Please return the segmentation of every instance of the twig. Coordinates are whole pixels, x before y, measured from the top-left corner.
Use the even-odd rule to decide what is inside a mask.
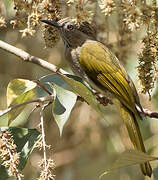
[[[137,108],[137,109],[140,113],[143,113],[145,115],[151,118],[158,118],[158,112],[153,112],[147,109],[142,108],[142,110],[137,106],[136,108]],[[143,111],[142,110],[143,110]]]
[[[29,120],[29,118],[32,114],[37,108],[40,108],[40,105],[38,104],[36,104],[31,111],[28,117]],[[51,104],[51,102],[50,100],[47,104],[47,106]],[[55,97],[55,96],[54,95],[54,97]]]
[[[22,106],[24,106],[31,103],[42,103],[47,101],[52,102],[53,101],[55,96],[54,95],[53,93],[52,95],[39,98],[27,101],[23,103],[19,104],[13,106],[8,108],[8,109],[0,111],[0,117],[6,114],[12,110],[13,110]]]
[[[53,93],[51,92],[42,84],[41,84],[39,80],[33,80],[38,86],[50,95]]]
[[[41,180],[45,179],[50,180],[54,180],[54,175],[52,175],[52,168],[54,168],[54,161],[51,159],[47,159],[47,155],[46,152],[47,154],[46,148],[48,147],[46,143],[46,137],[45,139],[46,135],[45,137],[44,123],[43,112],[45,108],[50,104],[48,103],[46,104],[40,104],[41,108],[40,115],[40,123],[42,136],[42,140],[43,156],[43,160],[42,164],[44,171],[42,170],[41,174],[39,178]]]
[[[153,112],[147,109],[143,109],[145,115],[151,118],[158,118],[158,112]]]
[[[46,106],[42,105],[40,113],[40,118],[41,124],[40,122],[41,126],[42,136],[43,152],[44,166],[44,170],[46,175],[47,173],[46,174],[47,171],[47,164],[46,149],[46,142],[45,137],[44,124],[43,111],[45,107]]]

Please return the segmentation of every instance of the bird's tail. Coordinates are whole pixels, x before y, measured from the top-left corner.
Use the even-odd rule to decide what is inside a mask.
[[[136,113],[137,113],[136,115],[132,113],[127,110],[126,109],[125,107],[121,106],[121,114],[123,118],[127,128],[131,141],[136,149],[145,153],[146,153],[145,147],[143,141],[139,127],[137,120],[139,118],[140,120],[140,116],[137,111]],[[151,177],[152,171],[152,170],[151,166],[149,162],[145,162],[147,163],[140,164],[141,170],[144,175],[147,176]]]

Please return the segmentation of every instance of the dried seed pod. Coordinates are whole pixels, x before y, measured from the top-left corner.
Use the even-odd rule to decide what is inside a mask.
[[[23,177],[23,176],[20,171],[19,171],[17,167],[18,167],[19,163],[19,153],[17,153],[16,144],[15,146],[14,141],[12,135],[10,131],[4,131],[0,133],[0,138],[1,136],[0,143],[0,157],[3,161],[2,165],[4,165],[9,170],[10,174],[14,176],[15,178],[16,179],[20,179],[16,177]]]
[[[132,1],[122,1],[121,5],[121,9],[123,13],[123,21],[126,26],[127,26],[130,31],[133,31],[139,29],[140,27],[143,23],[142,17],[142,13],[140,7],[136,6],[136,4]]]
[[[139,57],[139,66],[137,67],[138,69],[138,76],[140,81],[141,87],[141,92],[145,94],[146,93],[148,93],[150,97],[150,94],[154,86],[156,78],[155,80],[155,63],[157,62],[158,58],[158,35],[157,31],[156,33],[154,32],[148,31],[146,36],[143,39],[144,48],[143,48],[142,52],[138,55]]]
[[[45,46],[51,48],[55,46],[59,40],[60,38],[59,34],[56,28],[53,27],[48,25],[43,25],[42,32],[43,37],[45,41]]]

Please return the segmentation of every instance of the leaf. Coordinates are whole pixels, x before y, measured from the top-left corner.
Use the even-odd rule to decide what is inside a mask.
[[[100,178],[105,175],[121,168],[130,166],[138,164],[141,164],[149,161],[158,160],[158,157],[154,157],[146,154],[142,152],[135,150],[131,150],[133,149],[125,151],[126,152],[121,153],[119,157],[115,162],[111,168],[107,170],[102,174],[101,174]]]
[[[77,96],[72,92],[68,90],[61,88],[60,86],[54,85],[53,87],[55,88],[57,96],[56,97],[54,103],[53,101],[52,109],[53,115],[58,126],[59,127],[60,135],[62,135],[63,128],[68,119],[72,109],[74,106],[76,102]]]
[[[71,88],[72,91],[83,98],[89,105],[91,105],[104,119],[105,115],[105,107],[103,105],[99,104],[99,103],[96,98],[92,91],[82,80],[82,79],[76,76],[71,75],[67,74],[64,75],[60,74],[60,75]]]
[[[87,84],[83,82],[81,78],[73,75],[67,74],[64,75],[60,74],[52,74],[54,75],[50,75],[46,76],[40,80],[43,83],[50,82],[59,86],[67,90],[71,91],[77,95],[81,96],[86,102],[90,105],[105,119],[106,109],[106,107],[105,107],[98,102],[95,96],[92,91]],[[106,120],[107,125],[109,125],[111,123]]]
[[[21,79],[15,79],[11,81],[10,82],[7,88],[7,103],[8,107],[20,104],[25,102],[31,99],[36,95],[35,91],[36,83],[33,82],[29,80]],[[8,113],[8,118],[9,124],[18,116],[25,107],[24,105],[13,110]]]
[[[71,88],[67,82],[61,77],[57,74],[52,74],[54,75],[51,74],[46,76],[42,78],[41,78],[40,82],[42,83],[46,83],[49,82],[57,85],[58,86],[63,88],[67,90],[71,90]],[[49,90],[51,90],[50,88]]]
[[[7,103],[8,107],[15,104],[16,102],[16,98],[20,95],[31,90],[36,87],[36,83],[33,82],[29,80],[23,79],[15,79],[11,81],[10,81],[7,88]]]
[[[70,87],[67,83],[67,82],[62,79],[59,75],[55,74],[51,75],[48,75],[42,78],[41,78],[40,82],[49,84],[50,88],[49,90],[52,91],[52,89],[55,89],[57,95],[54,102],[53,102],[52,106],[52,110],[54,118],[59,128],[60,134],[61,136],[62,134],[63,128],[66,122],[67,121],[72,109],[74,106],[76,102],[77,97],[75,93],[72,92]]]
[[[21,111],[19,115],[18,113],[18,116],[12,121],[11,121],[9,126],[12,127],[24,127],[25,124],[27,127],[27,122],[31,112],[32,112],[33,106],[33,104],[32,104],[30,105],[25,106],[23,110],[22,109],[22,113]]]
[[[8,115],[6,114],[2,116],[0,116],[0,127],[8,126]],[[0,113],[1,115],[1,110]]]
[[[35,147],[35,143],[39,140],[40,136],[40,133],[35,129],[20,128],[14,127],[2,127],[1,126],[0,131],[11,131],[11,132],[13,136],[14,142],[17,146],[17,152],[21,153],[20,154],[20,162],[18,168],[20,170],[22,170],[25,166],[28,159],[31,153]],[[0,170],[3,170],[3,172],[1,171],[0,175],[0,179],[4,179],[4,177],[6,177],[10,176],[6,170],[3,168],[5,167],[1,165],[0,168]]]

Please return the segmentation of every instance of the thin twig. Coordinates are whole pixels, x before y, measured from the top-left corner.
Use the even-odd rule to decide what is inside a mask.
[[[145,115],[151,118],[158,118],[158,112],[153,112],[147,109],[143,109]]]
[[[142,113],[151,118],[158,118],[158,112],[153,112],[147,109],[144,109],[143,107],[143,113],[142,111],[137,105],[137,110],[141,113]]]
[[[42,84],[41,84],[39,80],[33,80],[38,86],[50,95],[53,93],[51,92]]]
[[[8,108],[8,109],[0,111],[0,117],[6,114],[12,110],[13,110],[22,106],[24,106],[31,103],[42,103],[48,101],[52,102],[54,99],[54,94],[52,94],[52,95],[39,98],[27,101],[23,103],[19,104],[13,106]]]
[[[46,142],[45,137],[44,124],[43,111],[45,107],[45,106],[42,105],[40,113],[41,128],[42,133],[42,137],[43,151],[44,166],[44,168],[45,174],[47,171],[47,163],[46,148]]]
[[[43,112],[45,108],[50,104],[48,103],[46,104],[39,104],[41,105],[40,118],[40,123],[42,135],[42,142],[43,154],[43,158],[44,162],[43,164],[44,172],[41,174],[40,179],[44,179],[42,178],[49,180],[51,179],[54,180],[54,178],[52,174],[52,171],[50,171],[50,168],[52,168],[52,163],[53,161],[53,166],[54,168],[54,164],[53,160],[49,159],[47,161],[47,156],[46,152],[47,154],[46,147],[47,149],[46,139],[44,127],[44,123]]]

